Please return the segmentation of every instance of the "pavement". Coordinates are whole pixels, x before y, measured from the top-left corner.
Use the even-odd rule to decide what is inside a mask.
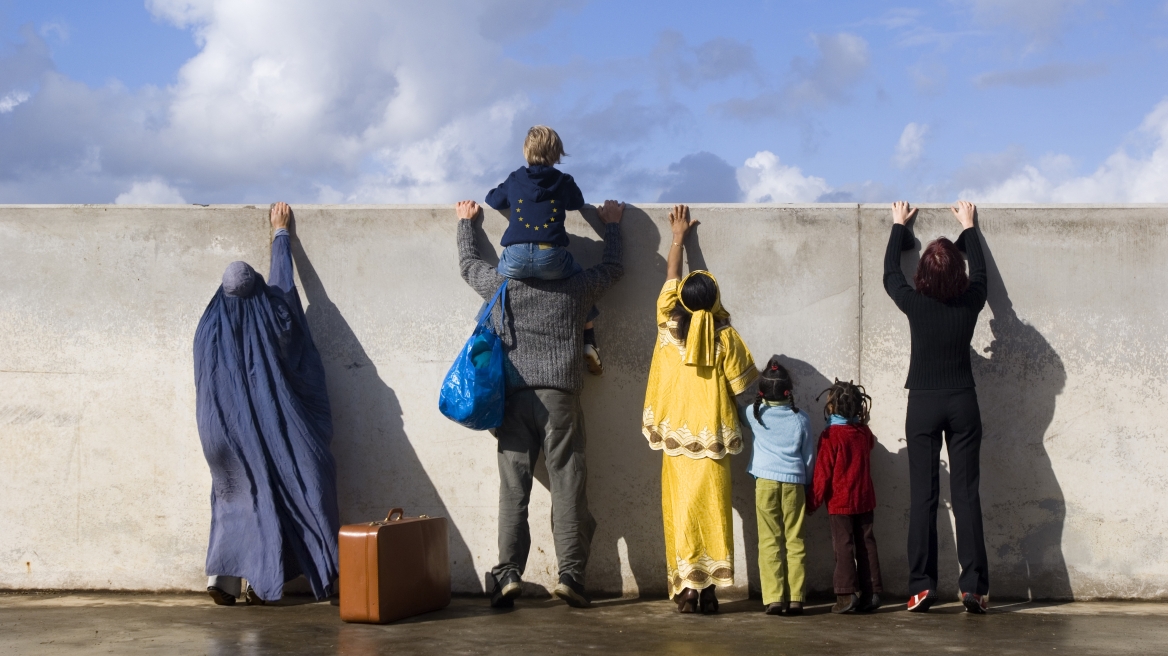
[[[0,594],[0,652],[36,656],[44,654],[202,654],[206,655],[267,654],[492,654],[668,653],[679,654],[789,654],[793,656],[861,654],[1168,654],[1168,603],[1086,602],[1051,604],[1025,602],[993,604],[987,616],[969,615],[958,603],[942,604],[926,614],[907,614],[902,603],[867,615],[831,616],[828,603],[810,605],[804,617],[766,617],[758,600],[724,601],[718,616],[679,615],[667,600],[605,599],[590,609],[574,610],[555,600],[521,598],[512,611],[492,611],[484,598],[455,598],[447,609],[384,626],[342,623],[335,605],[290,596],[276,606],[217,607],[205,595],[92,593]]]

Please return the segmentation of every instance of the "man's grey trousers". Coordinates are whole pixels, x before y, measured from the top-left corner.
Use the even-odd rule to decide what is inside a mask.
[[[566,574],[582,585],[596,523],[588,508],[586,492],[585,435],[583,415],[578,395],[554,389],[529,389],[513,393],[507,398],[503,423],[495,431],[498,442],[497,454],[500,476],[499,519],[499,564],[491,571],[499,581],[509,572],[524,573],[531,542],[528,521],[528,509],[535,465],[542,447],[544,451],[552,503],[552,526],[560,576]]]

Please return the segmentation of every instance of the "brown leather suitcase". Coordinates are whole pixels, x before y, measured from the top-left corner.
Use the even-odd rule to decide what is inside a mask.
[[[444,608],[451,602],[451,589],[447,520],[443,518],[405,517],[401,508],[393,508],[384,520],[341,527],[338,539],[340,596],[339,605],[341,619],[347,622],[385,623]]]

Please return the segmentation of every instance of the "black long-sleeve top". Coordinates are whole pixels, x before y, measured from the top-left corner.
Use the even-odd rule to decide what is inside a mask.
[[[911,340],[911,356],[906,389],[961,389],[975,387],[970,358],[970,346],[978,316],[986,302],[987,278],[984,254],[975,228],[964,229],[957,242],[958,248],[964,251],[968,259],[970,283],[968,289],[958,297],[942,302],[917,292],[908,283],[901,269],[900,252],[913,246],[912,235],[905,226],[894,223],[886,251],[883,282],[887,293],[909,320]]]

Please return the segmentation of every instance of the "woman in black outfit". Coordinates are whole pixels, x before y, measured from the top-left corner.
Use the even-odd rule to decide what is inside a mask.
[[[963,604],[969,612],[985,613],[988,588],[988,566],[983,534],[979,487],[979,464],[982,425],[970,360],[970,346],[978,315],[986,303],[987,285],[986,267],[979,237],[974,227],[975,206],[962,200],[952,209],[963,230],[955,245],[944,237],[931,242],[924,252],[914,278],[915,289],[907,283],[900,265],[900,251],[912,248],[914,239],[906,224],[917,214],[906,202],[893,203],[893,226],[885,256],[884,289],[908,318],[911,337],[911,360],[906,386],[909,392],[906,422],[907,449],[909,457],[911,505],[908,540],[910,611],[925,612],[935,602],[937,585],[937,513],[939,494],[939,458],[943,433],[947,443],[950,467],[951,495],[961,573],[959,583]],[[968,277],[960,252],[964,251],[970,264]]]

